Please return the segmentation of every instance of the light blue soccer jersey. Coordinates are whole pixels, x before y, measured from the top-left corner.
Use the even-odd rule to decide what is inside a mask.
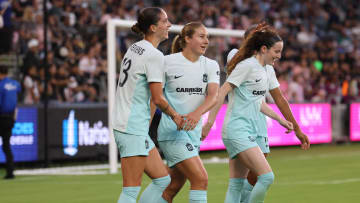
[[[180,114],[186,114],[192,112],[204,102],[206,95],[206,90],[208,83],[215,83],[219,84],[219,66],[217,62],[206,57],[202,56],[195,62],[192,62],[185,58],[181,52],[165,56],[165,75],[164,94],[171,107],[175,109]],[[173,140],[180,140],[185,138],[185,136],[190,136],[191,139],[200,142],[202,121],[200,120],[196,128],[191,131],[177,131],[177,126],[168,115],[162,113],[162,115],[158,129],[158,141]]]
[[[259,112],[258,120],[257,125],[258,123],[257,128],[258,132],[257,135],[260,136],[266,137],[268,136],[267,129],[267,117],[261,112]]]
[[[250,129],[252,129],[255,130],[257,135],[267,137],[267,125],[266,116],[262,113],[259,111],[258,111],[256,117],[254,114],[254,118],[257,118],[257,122],[256,122],[254,127]],[[276,77],[276,75],[274,69],[271,65],[266,65],[265,68],[266,76],[267,74],[268,86],[267,91],[274,89],[278,87],[279,87],[279,83]],[[229,53],[227,57],[227,62],[229,63],[231,59],[236,53],[239,50],[237,49],[232,49]],[[262,98],[265,100],[265,97]],[[258,64],[261,66],[259,63]],[[260,103],[261,105],[261,100]]]
[[[151,94],[149,88],[149,82],[163,82],[164,55],[149,42],[145,40],[140,41],[131,45],[131,46],[127,51],[122,61],[120,71],[120,77],[116,91],[115,110],[113,120],[114,129],[123,133],[138,135],[148,135],[150,116],[150,107],[149,103]]]

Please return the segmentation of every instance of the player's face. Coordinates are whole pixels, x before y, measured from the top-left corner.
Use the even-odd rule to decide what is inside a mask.
[[[162,40],[168,39],[168,31],[171,25],[171,24],[168,19],[166,12],[162,10],[162,12],[160,14],[160,18],[156,26],[156,31],[155,31],[157,36]]]
[[[208,33],[205,27],[203,26],[199,26],[201,27],[196,28],[195,32],[192,36],[191,38],[187,38],[187,42],[186,40],[187,45],[185,46],[189,46],[189,47],[195,54],[200,56],[201,55],[205,54],[207,48],[209,44],[209,38]]]
[[[282,41],[278,41],[269,49],[267,49],[267,52],[265,54],[265,64],[272,65],[272,67],[277,59],[278,61],[281,57],[281,55],[283,47],[283,43]]]

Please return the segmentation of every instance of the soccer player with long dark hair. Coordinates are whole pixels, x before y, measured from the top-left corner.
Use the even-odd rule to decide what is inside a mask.
[[[274,180],[274,175],[272,170],[256,141],[257,133],[257,124],[259,121],[259,113],[264,106],[264,95],[269,89],[269,83],[276,74],[267,65],[273,65],[275,61],[281,58],[281,54],[283,47],[283,41],[276,31],[267,24],[263,23],[257,26],[249,35],[245,40],[236,54],[232,58],[228,64],[227,69],[228,78],[221,88],[217,103],[210,113],[205,131],[210,129],[216,117],[216,115],[224,101],[226,95],[229,95],[229,100],[228,107],[222,130],[222,137],[230,158],[238,160],[237,164],[233,167],[235,173],[230,175],[236,176],[236,182],[230,179],[229,187],[231,186],[233,191],[237,191],[240,195],[249,170],[256,174],[257,181],[249,196],[249,203],[259,202],[263,202],[267,191]],[[300,141],[303,149],[308,149],[310,145],[308,138],[300,129],[290,110],[288,102],[284,99],[278,87],[270,90],[270,92],[280,110],[286,119],[293,124],[295,133]],[[226,203],[240,201],[240,199],[235,200],[229,197],[229,191],[226,198]]]
[[[123,188],[118,203],[135,203],[140,190],[142,175],[144,172],[152,179],[152,183],[149,185],[140,197],[140,202],[145,203],[157,202],[161,196],[163,191],[170,182],[170,177],[154,144],[148,134],[149,125],[151,117],[150,104],[150,98],[155,105],[171,118],[171,120],[180,130],[182,127],[183,119],[169,104],[163,95],[162,90],[164,59],[164,55],[157,48],[160,42],[168,38],[168,30],[171,25],[163,9],[155,7],[144,8],[139,14],[137,22],[132,28],[133,31],[143,36],[144,39],[131,45],[124,56],[121,64],[120,77],[117,88],[113,123],[115,140],[119,149],[121,160],[121,166],[123,181]]]

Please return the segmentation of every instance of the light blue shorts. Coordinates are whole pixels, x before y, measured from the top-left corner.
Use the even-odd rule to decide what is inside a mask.
[[[155,145],[149,136],[149,135],[145,136],[135,135],[123,133],[115,130],[113,130],[115,139],[115,141],[119,150],[120,156],[121,158],[125,157],[138,156],[147,156],[149,155],[149,151],[153,149]]]
[[[245,135],[247,136],[241,136],[237,138],[233,139],[224,139],[223,137],[223,142],[225,146],[230,158],[232,159],[236,157],[236,155],[250,148],[257,147],[258,145],[257,141],[256,143],[257,137],[258,136],[251,136],[248,134]]]
[[[270,150],[268,141],[268,137],[262,136],[257,136],[256,141],[258,145],[263,153],[270,153]]]
[[[185,160],[199,155],[200,146],[198,145],[194,145],[190,140],[173,140],[159,141],[159,146],[163,153],[169,167],[173,167],[178,163]]]

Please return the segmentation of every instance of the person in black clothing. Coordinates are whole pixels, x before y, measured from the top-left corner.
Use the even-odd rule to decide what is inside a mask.
[[[17,101],[18,93],[21,91],[20,84],[16,81],[7,77],[8,69],[7,67],[0,65],[0,135],[2,139],[2,148],[6,157],[6,174],[5,179],[14,179],[13,169],[14,171],[14,162],[12,153],[10,145],[10,139],[15,121],[15,116]]]
[[[12,13],[11,1],[7,0],[0,0],[0,17],[2,21],[2,22],[0,26],[0,54],[7,54],[11,51],[12,45],[13,33],[14,29],[12,23],[11,17]]]

